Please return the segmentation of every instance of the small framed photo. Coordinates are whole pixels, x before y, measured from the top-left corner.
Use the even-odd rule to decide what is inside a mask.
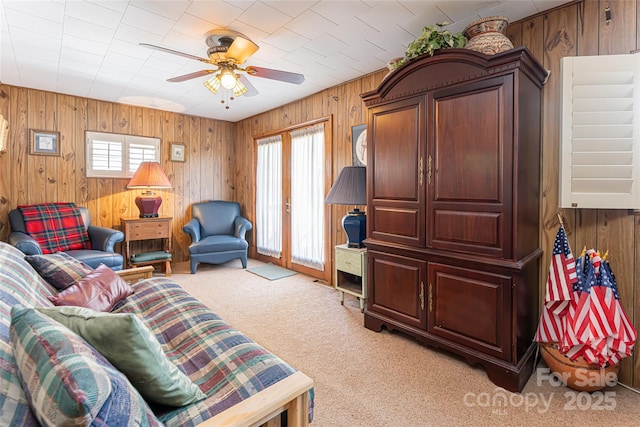
[[[352,129],[352,148],[353,166],[366,166],[367,160],[367,138],[366,123],[361,125],[353,126]]]
[[[182,144],[171,144],[171,161],[185,162],[185,146]]]
[[[60,132],[38,130],[30,129],[30,154],[35,155],[61,156],[60,141]]]

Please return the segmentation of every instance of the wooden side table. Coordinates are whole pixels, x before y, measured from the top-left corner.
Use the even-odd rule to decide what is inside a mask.
[[[364,311],[364,307],[366,296],[366,248],[350,248],[345,244],[335,246],[334,287],[340,291],[340,302],[344,305],[344,294],[346,293],[354,296],[359,299],[361,311]]]
[[[124,258],[128,267],[149,265],[163,263],[165,267],[165,272],[167,276],[171,276],[171,265],[172,229],[171,225],[172,217],[140,218],[126,218],[122,217],[121,222],[122,230],[125,235],[125,251]],[[165,251],[143,253],[134,255],[130,253],[130,241],[150,240],[153,239],[165,239],[164,245]]]

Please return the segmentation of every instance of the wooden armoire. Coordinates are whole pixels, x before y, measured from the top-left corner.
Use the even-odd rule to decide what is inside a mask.
[[[366,328],[378,331],[383,327],[404,332],[429,345],[443,348],[462,356],[470,363],[482,365],[493,383],[512,391],[521,391],[532,372],[536,345],[533,340],[539,317],[538,302],[540,250],[539,246],[541,91],[547,73],[525,47],[490,56],[464,49],[450,49],[415,59],[388,75],[377,89],[361,95],[368,109],[367,207],[368,291],[364,319]]]

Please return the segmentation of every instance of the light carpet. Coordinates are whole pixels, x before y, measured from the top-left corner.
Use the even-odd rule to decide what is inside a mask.
[[[424,346],[402,334],[383,331],[378,333],[365,329],[357,299],[346,295],[344,306],[340,305],[339,292],[303,274],[282,278],[276,286],[265,286],[264,281],[246,272],[235,261],[221,265],[200,265],[196,275],[188,274],[188,263],[178,263],[171,278],[228,322],[314,380],[316,395],[315,419],[310,427],[340,427],[495,426],[636,426],[640,417],[640,394],[619,386],[591,394],[579,394],[568,388],[550,384],[543,373],[533,375],[520,395],[503,391],[491,382],[482,368],[473,367],[451,353]],[[264,265],[250,258],[249,267]],[[538,368],[544,370],[544,364],[540,361]]]
[[[297,274],[296,272],[270,263],[264,265],[248,268],[246,271],[272,281],[277,280]]]

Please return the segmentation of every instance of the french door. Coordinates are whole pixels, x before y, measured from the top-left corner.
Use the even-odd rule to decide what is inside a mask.
[[[256,224],[255,228],[258,259],[329,281],[330,277],[329,265],[330,255],[329,222],[329,207],[323,203],[326,192],[330,185],[328,179],[330,175],[330,128],[328,120],[291,129],[257,140],[256,195]]]

